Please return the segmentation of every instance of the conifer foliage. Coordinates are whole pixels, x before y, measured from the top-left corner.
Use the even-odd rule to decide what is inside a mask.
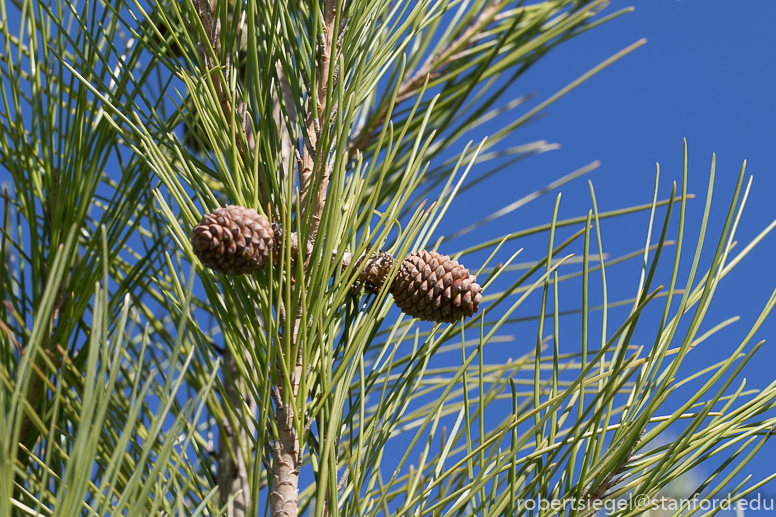
[[[744,498],[776,477],[744,478],[748,464],[758,462],[776,423],[776,386],[745,386],[740,373],[762,345],[757,332],[776,303],[775,291],[721,363],[707,364],[693,352],[733,321],[706,321],[719,282],[768,236],[773,222],[750,242],[734,244],[751,183],[742,167],[718,240],[708,227],[715,174],[713,161],[708,185],[691,186],[706,195],[698,242],[687,242],[688,166],[673,187],[660,182],[641,205],[600,208],[593,187],[568,183],[595,168],[595,163],[561,177],[538,192],[518,192],[527,201],[562,187],[589,198],[589,211],[562,218],[559,195],[545,225],[526,228],[507,216],[522,201],[492,212],[469,188],[530,173],[522,161],[557,147],[544,141],[525,142],[532,122],[547,106],[645,42],[637,41],[538,103],[527,94],[512,98],[526,70],[557,47],[630,11],[605,11],[606,0],[299,0],[172,0],[88,2],[0,0],[0,179],[3,183],[0,250],[0,515],[108,516],[433,517],[540,515],[590,516],[607,500],[658,496],[688,471],[700,479],[688,492]],[[607,236],[606,220],[635,215],[644,223],[636,254],[608,257]],[[629,259],[640,260],[641,277],[622,279],[608,266]],[[633,281],[632,299],[610,300],[606,283]],[[561,502],[563,510],[533,511],[536,500]],[[648,510],[631,504],[611,514],[632,515]],[[469,136],[487,129],[489,138],[473,143]]]

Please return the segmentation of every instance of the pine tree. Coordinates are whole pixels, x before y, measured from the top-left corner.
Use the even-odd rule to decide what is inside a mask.
[[[688,199],[686,145],[683,182],[656,190],[644,205],[599,211],[592,184],[590,212],[559,220],[559,195],[550,222],[458,249],[437,230],[448,212],[472,221],[455,236],[493,224],[508,208],[478,222],[468,188],[552,147],[544,142],[512,145],[514,134],[560,96],[643,44],[640,40],[477,142],[466,142],[472,131],[510,110],[521,110],[528,97],[505,100],[507,89],[553,48],[628,11],[601,14],[605,0],[550,0],[525,6],[523,1],[329,0],[305,2],[186,0],[39,3],[1,0],[0,161],[11,183],[3,201],[0,282],[0,515],[177,515],[390,517],[536,515],[535,500],[561,502],[565,509],[541,515],[591,516],[604,504],[629,494],[631,503],[611,514],[632,515],[648,511],[632,502],[655,497],[680,476],[721,457],[725,460],[686,495],[744,497],[776,476],[729,487],[729,480],[755,458],[776,426],[774,385],[747,391],[736,377],[762,344],[750,342],[776,302],[776,290],[753,325],[704,384],[687,358],[694,346],[728,324],[701,327],[718,283],[773,229],[734,251],[735,235],[751,187],[742,168],[709,270],[699,270],[713,190],[708,191],[699,243],[684,243]],[[606,260],[601,221],[634,213],[648,214],[642,270],[633,300],[606,300],[606,266],[629,257]],[[560,283],[579,276],[582,335],[561,344]],[[511,360],[487,353],[526,317],[536,327],[521,336]],[[548,243],[527,266],[516,264],[515,240],[542,235]],[[592,342],[591,312],[603,313],[600,343]],[[631,307],[623,321],[607,321],[608,309],[618,304]],[[694,248],[690,277],[679,278],[679,260]],[[698,390],[677,405],[674,389],[689,382]],[[594,164],[553,182],[544,194],[595,168]],[[600,270],[603,307],[588,303]],[[674,260],[667,278],[657,265]],[[678,439],[660,443],[677,429]]]

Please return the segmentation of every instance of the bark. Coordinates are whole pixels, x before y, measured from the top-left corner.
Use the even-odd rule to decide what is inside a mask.
[[[283,402],[284,390],[278,387],[278,394],[279,402],[276,406],[275,415],[278,431],[278,438],[272,446],[272,491],[270,495],[271,517],[296,517],[298,508],[299,486],[299,469],[301,457],[301,452],[299,444],[299,437],[294,426],[294,406],[292,401],[296,399],[299,389],[299,384],[298,380],[302,374],[301,364],[297,364],[294,370],[292,389],[293,397],[288,397],[288,402]],[[292,344],[292,340],[288,340],[288,344]],[[283,347],[287,350],[292,347]],[[299,323],[297,319],[295,327]]]
[[[273,449],[273,462],[272,466],[273,488],[270,498],[272,517],[296,517],[298,509],[298,489],[299,467],[298,455],[299,443],[297,435],[293,427],[293,410],[288,405],[286,410],[282,408],[276,414],[278,424],[282,424],[282,428],[278,428],[279,438],[275,443]]]
[[[323,23],[315,81],[316,87],[315,96],[318,103],[309,106],[305,115],[305,133],[301,159],[298,164],[300,195],[298,213],[303,220],[310,220],[309,238],[314,242],[320,222],[329,182],[328,150],[318,148],[321,125],[327,125],[328,121],[322,120],[326,113],[325,102],[332,56],[337,1],[326,0],[323,12]],[[291,393],[285,393],[286,387],[281,381],[277,387],[275,416],[279,439],[272,446],[272,490],[270,494],[271,517],[298,517],[298,485],[301,454],[299,438],[293,423],[296,409],[294,401],[306,395],[298,393],[300,379],[304,372],[301,362],[302,350],[300,346],[296,357],[292,357],[298,331],[302,322],[297,313],[289,335],[283,336],[282,350],[284,354],[278,359],[292,366]],[[303,260],[307,259],[309,247],[305,247]],[[316,153],[323,153],[319,158],[316,172]],[[283,379],[282,374],[278,371],[278,379]],[[299,247],[297,243],[296,252],[298,259]],[[317,190],[312,187],[319,182]]]
[[[272,446],[272,478],[270,498],[271,517],[297,517],[298,509],[298,485],[301,454],[299,438],[293,423],[295,409],[294,402],[299,394],[299,385],[303,369],[301,362],[301,348],[296,358],[291,380],[291,393],[285,393],[286,387],[282,381],[283,377],[282,372],[278,371],[279,384],[276,388],[275,415],[278,432],[278,438]],[[285,360],[293,351],[301,321],[298,314],[291,329],[290,336],[283,336],[283,357],[278,360]]]
[[[322,34],[321,34],[319,62],[316,67],[315,92],[317,102],[316,106],[308,106],[305,121],[306,140],[303,149],[299,175],[300,181],[300,212],[304,219],[311,219],[309,236],[313,241],[316,237],[326,199],[330,174],[329,149],[319,149],[319,136],[321,131],[328,129],[329,121],[324,119],[327,109],[326,100],[330,67],[333,66],[334,39],[337,1],[327,0],[324,5]],[[316,171],[316,154],[322,154],[318,160]],[[319,183],[317,190],[313,187]]]

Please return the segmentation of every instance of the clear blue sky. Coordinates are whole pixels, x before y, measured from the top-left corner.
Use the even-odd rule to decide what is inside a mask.
[[[591,207],[586,178],[593,180],[601,211],[651,201],[656,161],[661,165],[661,199],[669,195],[672,182],[681,180],[682,138],[687,138],[689,149],[689,191],[699,195],[689,206],[683,272],[689,269],[700,222],[713,151],[717,154],[716,185],[704,266],[717,242],[742,162],[748,159],[747,176],[754,175],[753,189],[738,234],[739,249],[776,218],[776,32],[776,1],[653,0],[630,2],[613,1],[606,13],[633,5],[635,10],[556,49],[510,88],[509,98],[532,91],[538,94],[525,110],[537,104],[616,52],[644,37],[649,42],[546,109],[544,118],[520,130],[509,145],[539,140],[560,143],[560,149],[521,162],[494,182],[475,190],[478,202],[465,211],[453,211],[440,232],[450,234],[461,224],[467,224],[594,160],[602,160],[600,169],[562,188],[561,218],[582,215]],[[743,318],[691,354],[692,371],[725,358],[739,344],[776,286],[776,235],[771,235],[720,286],[702,331],[736,314]],[[549,222],[555,195],[550,195],[519,209],[483,230],[481,235],[458,245]],[[646,215],[603,224],[605,251],[615,256],[641,248],[646,236]],[[776,356],[776,318],[771,318],[755,337],[768,340],[753,363],[745,371],[747,388],[764,387],[774,379]],[[611,269],[609,300],[632,297],[641,265],[637,261]],[[773,472],[772,456],[776,450],[772,442],[759,460],[744,470],[759,479]],[[517,245],[526,247],[522,260],[541,258],[546,251],[546,237]],[[570,331],[566,342],[572,351],[575,338]],[[625,312],[612,314],[612,321],[621,322]],[[763,493],[776,498],[774,484]],[[515,347],[529,341],[518,339]]]

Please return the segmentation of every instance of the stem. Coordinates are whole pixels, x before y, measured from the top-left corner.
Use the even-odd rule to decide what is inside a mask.
[[[430,55],[419,69],[400,83],[395,103],[397,105],[413,97],[419,88],[423,86],[427,75],[431,75],[430,79],[441,75],[440,69],[458,58],[461,51],[469,47],[472,42],[472,38],[482,31],[487,25],[491,23],[505,3],[504,0],[499,0],[486,6],[480,13],[462,32],[456,39],[436,53]],[[390,107],[386,102],[374,117],[356,132],[350,142],[348,150],[348,160],[354,159],[357,151],[363,151],[369,144],[377,128],[381,127],[388,113]]]
[[[324,120],[327,110],[326,103],[329,73],[332,65],[332,53],[337,5],[337,0],[326,0],[323,13],[320,49],[320,64],[316,66],[315,83],[315,106],[308,106],[305,122],[305,128],[307,144],[302,146],[302,157],[299,174],[300,182],[300,211],[303,221],[307,220],[310,213],[312,218],[310,224],[309,239],[314,241],[320,224],[321,217],[325,203],[331,170],[328,157],[329,151],[318,148],[320,131],[328,128],[328,121]],[[316,169],[316,161],[320,172],[320,182],[315,198],[310,200],[311,189],[316,184],[319,173]],[[311,104],[314,99],[310,96]],[[319,153],[321,156],[316,160]]]
[[[223,84],[221,71],[211,74],[210,72],[220,67],[219,59],[221,55],[221,38],[220,23],[213,21],[212,12],[220,0],[213,0],[213,6],[205,0],[193,0],[204,31],[204,40],[199,48],[201,60],[205,68],[204,76],[211,78],[215,93],[227,123],[231,124],[233,115],[237,123],[233,127],[236,134],[236,141],[239,155],[246,170],[251,171],[253,158],[251,150],[255,144],[255,139],[253,135],[248,133],[242,123],[241,108],[242,103],[236,92],[229,92],[228,87]],[[269,197],[259,176],[259,189],[260,201],[269,215]],[[234,99],[234,108],[230,99]]]
[[[356,257],[351,251],[343,252],[341,271],[343,272],[355,261],[354,272],[356,276],[356,282],[371,292],[375,293],[380,291],[395,259],[391,254],[383,251],[373,252]],[[299,259],[300,253],[297,232],[292,232],[290,238],[290,252],[292,268],[294,268],[295,261]],[[283,242],[283,228],[277,223],[274,227],[274,242]],[[308,241],[306,256],[310,257],[313,247],[312,243]],[[338,254],[338,250],[332,250],[331,260],[333,263]],[[280,253],[276,257],[276,261],[280,259]]]
[[[318,149],[321,121],[327,113],[326,104],[328,80],[331,65],[332,49],[337,0],[325,0],[322,22],[322,40],[320,46],[320,62],[316,67],[316,90],[305,118],[306,145],[302,145],[302,157],[299,164],[299,176],[300,194],[298,212],[301,216],[301,221],[306,221],[311,216],[308,244],[315,241],[325,203],[330,174],[328,150]],[[289,336],[284,336],[280,361],[294,362],[291,384],[291,393],[283,393],[286,389],[285,383],[278,382],[275,418],[279,438],[272,448],[272,471],[273,483],[270,495],[271,517],[298,517],[298,485],[301,454],[298,435],[294,427],[294,404],[298,397],[299,383],[304,371],[302,361],[303,351],[300,345],[296,356],[292,359],[296,345],[298,331],[301,323],[301,304]],[[320,168],[320,178],[315,198],[310,201],[311,187],[318,182],[318,173],[315,168]],[[309,246],[305,246],[305,259],[308,254]],[[328,130],[328,121],[324,121],[324,129]],[[297,237],[296,254],[298,258],[299,250]],[[282,374],[278,371],[278,380],[283,379]]]
[[[227,414],[224,418],[219,434],[218,465],[218,479],[219,491],[222,502],[226,503],[235,496],[228,514],[234,517],[244,517],[251,505],[251,487],[248,476],[249,469],[246,463],[246,458],[253,458],[250,436],[254,436],[253,415],[257,414],[257,404],[250,392],[245,385],[245,380],[241,375],[231,350],[227,347],[224,354],[224,369],[233,382],[224,382],[227,397],[232,407],[239,411],[247,404],[252,414],[249,418],[241,419],[248,423],[249,429],[242,428],[237,418],[231,419]],[[228,411],[225,405],[225,413]]]
[[[301,453],[298,435],[293,424],[295,407],[292,402],[297,399],[299,384],[303,370],[299,356],[295,362],[291,386],[291,396],[285,397],[285,384],[279,380],[277,388],[276,411],[275,415],[278,434],[278,438],[272,446],[272,490],[270,494],[271,517],[296,517],[298,512],[298,484]],[[297,316],[291,331],[291,339],[283,338],[283,349],[285,358],[292,353],[295,344],[301,319]],[[278,372],[278,379],[284,378],[282,372]]]

